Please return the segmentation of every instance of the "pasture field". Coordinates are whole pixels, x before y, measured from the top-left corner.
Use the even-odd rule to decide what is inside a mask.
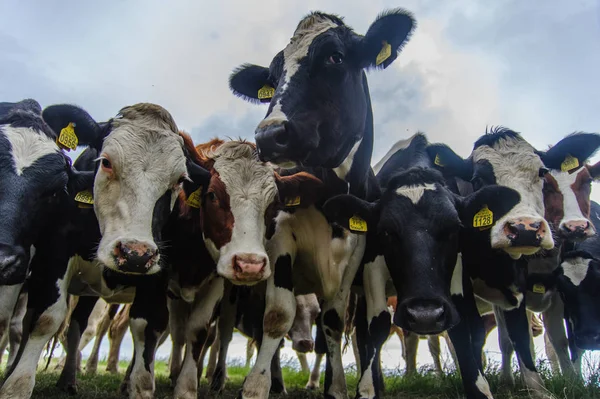
[[[386,372],[386,392],[383,397],[387,399],[446,399],[463,398],[461,381],[459,376],[453,373],[441,378],[426,369],[421,369],[420,374],[410,378],[404,378],[402,374],[403,370],[391,371]],[[60,391],[55,385],[59,375],[57,371],[39,372],[33,398],[46,399],[65,399],[69,398],[96,399],[121,399],[119,388],[127,363],[121,362],[119,375],[112,375],[103,372],[105,363],[98,364],[99,374],[95,376],[79,375],[78,395],[70,396]],[[569,382],[560,377],[551,377],[547,362],[541,362],[539,367],[548,389],[557,399],[577,399],[600,398],[600,365],[585,365],[589,378],[585,384]],[[288,365],[283,368],[288,395],[270,395],[274,398],[298,399],[303,398],[323,398],[322,391],[310,392],[303,388],[309,376]],[[229,378],[224,392],[220,395],[211,394],[205,378],[201,381],[198,398],[214,398],[235,399],[248,369],[242,366],[235,365],[229,367]],[[514,390],[500,389],[500,382],[497,364],[488,369],[487,375],[496,399],[514,399],[529,398],[520,382]],[[156,399],[172,398],[166,360],[156,362]],[[349,389],[353,394],[356,384],[356,370],[352,367],[348,367],[346,373]],[[515,380],[519,382],[519,376],[515,372]]]

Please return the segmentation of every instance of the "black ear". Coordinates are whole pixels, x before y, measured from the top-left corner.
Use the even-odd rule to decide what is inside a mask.
[[[350,220],[353,216],[357,216],[364,220],[367,225],[367,229],[375,229],[379,219],[379,201],[371,203],[358,198],[352,195],[344,194],[333,197],[324,203],[323,210],[328,220],[335,222],[347,229],[357,232],[356,230],[350,228]]]
[[[412,32],[416,26],[416,22],[411,13],[405,10],[398,8],[381,13],[369,28],[366,34],[361,41],[361,59],[363,66],[367,68],[371,67],[386,68],[394,61],[404,45],[410,38]]]
[[[492,185],[484,187],[476,192],[466,197],[458,199],[459,209],[459,213],[463,226],[467,228],[478,227],[474,225],[474,218],[476,214],[486,207],[490,210],[493,223],[508,213],[520,200],[520,196],[518,192],[510,188],[502,186]]]
[[[73,168],[69,174],[68,188],[69,194],[73,197],[78,193],[82,191],[88,190],[92,193],[94,183],[95,175],[95,171],[79,171]]]
[[[104,129],[84,110],[74,105],[63,104],[46,107],[42,112],[42,117],[47,124],[52,128],[57,135],[60,135],[62,129],[67,127],[70,123],[74,123],[74,131],[78,141],[78,146],[89,146],[97,148],[101,148],[101,144],[107,129]]]
[[[186,163],[189,179],[184,181],[183,186],[184,191],[187,197],[196,190],[201,187],[205,190],[209,183],[211,178],[211,175],[209,171],[195,163],[191,159],[187,159]]]
[[[584,165],[584,164],[597,150],[600,146],[600,135],[593,133],[574,133],[561,140],[546,152],[537,151],[546,167],[553,169],[567,171],[573,170]],[[568,157],[576,158],[576,162],[572,159],[569,161]]]
[[[0,102],[0,117],[7,115],[9,112],[19,110],[28,111],[33,113],[37,115],[41,115],[41,107],[39,103],[35,100],[31,99],[25,99],[18,102],[13,103],[9,102]]]
[[[270,98],[264,98],[259,99],[259,92],[265,85],[271,88],[269,80],[269,69],[264,67],[250,64],[243,64],[234,70],[230,76],[229,81],[229,85],[232,92],[236,95],[250,102],[258,102],[261,100],[270,100]]]
[[[444,144],[432,144],[427,147],[427,152],[430,159],[436,169],[440,170],[445,177],[458,177],[466,181],[470,181],[473,174],[473,167],[470,159],[465,160],[454,152],[451,148]]]

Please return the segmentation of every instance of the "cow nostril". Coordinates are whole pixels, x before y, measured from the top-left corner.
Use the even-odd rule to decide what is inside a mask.
[[[275,143],[278,145],[283,146],[287,145],[289,141],[289,137],[285,128],[285,126],[280,126],[275,130],[273,131],[273,135]]]
[[[533,229],[539,230],[541,226],[541,222],[537,221],[539,222],[536,222],[530,223],[530,227],[535,228]]]
[[[514,237],[516,237],[518,234],[518,229],[517,225],[511,222],[507,223],[507,229],[510,235]]]

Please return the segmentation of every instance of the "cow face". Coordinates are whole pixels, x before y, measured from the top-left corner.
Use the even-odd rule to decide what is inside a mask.
[[[234,72],[230,79],[230,87],[234,93],[248,100],[266,100],[270,102],[266,117],[258,125],[255,136],[261,159],[285,166],[292,166],[298,163],[308,166],[322,166],[332,168],[339,166],[352,150],[356,151],[364,133],[370,110],[370,101],[364,68],[385,68],[392,63],[412,32],[415,22],[408,12],[399,9],[384,13],[372,24],[365,36],[358,35],[338,17],[318,12],[313,12],[301,20],[287,46],[274,57],[269,68],[252,65],[243,65]]]
[[[2,224],[0,231],[0,285],[10,285],[24,282],[29,264],[31,247],[36,243],[42,231],[47,231],[51,222],[62,223],[59,214],[70,192],[79,189],[80,175],[71,168],[70,161],[56,143],[57,134],[41,119],[41,106],[34,100],[25,100],[19,103],[0,103],[0,172],[2,176],[0,180],[0,217]],[[86,145],[94,138],[79,134],[79,144]]]
[[[475,214],[485,206],[499,217],[507,213],[519,200],[519,194],[510,188],[495,186],[487,187],[465,198],[460,198],[445,187],[443,178],[436,170],[414,167],[399,174],[390,180],[381,198],[377,201],[370,203],[349,195],[338,196],[328,201],[324,208],[327,215],[347,228],[350,216],[357,215],[366,221],[370,234],[367,245],[376,244],[378,254],[383,254],[398,295],[398,308],[394,316],[394,323],[404,328],[423,334],[435,334],[452,327],[458,322],[459,317],[450,297],[451,282],[459,248],[459,234],[461,227],[471,228]]]
[[[600,172],[598,167],[585,164],[586,160],[595,152],[600,145],[600,134],[577,133],[566,137],[546,152],[538,152],[549,171],[544,177],[543,195],[545,208],[545,217],[556,234],[562,239],[575,240],[582,240],[593,236],[596,232],[594,226],[589,221],[591,184]]]
[[[560,268],[558,270],[558,289],[565,304],[565,315],[571,325],[576,346],[584,350],[600,350],[600,308],[598,304],[600,300],[600,262],[585,251],[574,251],[566,254]]]
[[[293,324],[288,333],[289,337],[292,341],[292,347],[296,352],[304,353],[313,351],[314,347],[314,341],[312,335],[312,327],[320,312],[320,306],[317,298],[315,294],[309,294],[296,296],[296,312]]]
[[[304,187],[307,192],[321,182],[312,176],[304,173],[283,177],[278,176],[271,165],[260,161],[257,156],[254,144],[242,141],[229,142],[213,142],[198,148],[204,157],[198,161],[210,171],[210,180],[205,188],[202,203],[202,228],[206,245],[217,265],[217,273],[236,284],[254,284],[268,278],[271,273],[269,261],[265,248],[265,243],[272,233],[272,223],[281,202],[278,193],[284,193],[291,190],[300,196],[300,187]]]
[[[58,121],[78,120],[78,127],[92,131],[102,131],[104,140],[97,144],[100,162],[94,181],[94,208],[102,235],[97,252],[98,259],[108,267],[118,272],[134,274],[152,274],[160,271],[160,255],[161,231],[167,221],[181,190],[183,181],[188,179],[183,141],[170,114],[162,107],[152,104],[138,104],[121,109],[118,116],[102,126],[98,125],[84,110],[71,106],[59,106],[43,111]]]

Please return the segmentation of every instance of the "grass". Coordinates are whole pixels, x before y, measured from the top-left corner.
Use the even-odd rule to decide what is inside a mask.
[[[402,370],[386,370],[386,392],[382,398],[391,399],[426,399],[430,398],[441,399],[462,398],[462,384],[459,376],[454,372],[440,378],[427,368],[422,368],[417,376],[402,377]],[[577,399],[600,398],[600,368],[598,364],[586,364],[588,380],[585,384],[581,382],[568,381],[561,377],[552,376],[547,362],[540,362],[538,368],[545,382],[547,390],[558,399]],[[119,375],[104,374],[105,364],[101,362],[98,368],[99,374],[95,376],[78,375],[78,394],[74,397],[88,399],[121,399],[119,388],[127,363],[121,362]],[[323,398],[322,391],[312,392],[303,389],[309,377],[307,373],[299,372],[293,365],[293,361],[283,361],[283,371],[288,395],[270,395],[274,398]],[[249,369],[238,364],[228,367],[229,378],[224,392],[218,396],[209,391],[206,379],[202,380],[199,390],[199,398],[235,398]],[[486,375],[496,399],[518,399],[530,397],[521,383],[518,372],[514,374],[517,385],[514,389],[507,389],[500,384],[498,364],[489,365]],[[58,378],[58,371],[38,372],[33,398],[54,399],[74,398],[60,391],[55,385]],[[156,388],[155,399],[172,398],[172,391],[168,377],[168,369],[166,361],[156,361]],[[350,396],[353,397],[357,381],[355,367],[350,367],[345,370]],[[321,387],[324,381],[321,377]]]

